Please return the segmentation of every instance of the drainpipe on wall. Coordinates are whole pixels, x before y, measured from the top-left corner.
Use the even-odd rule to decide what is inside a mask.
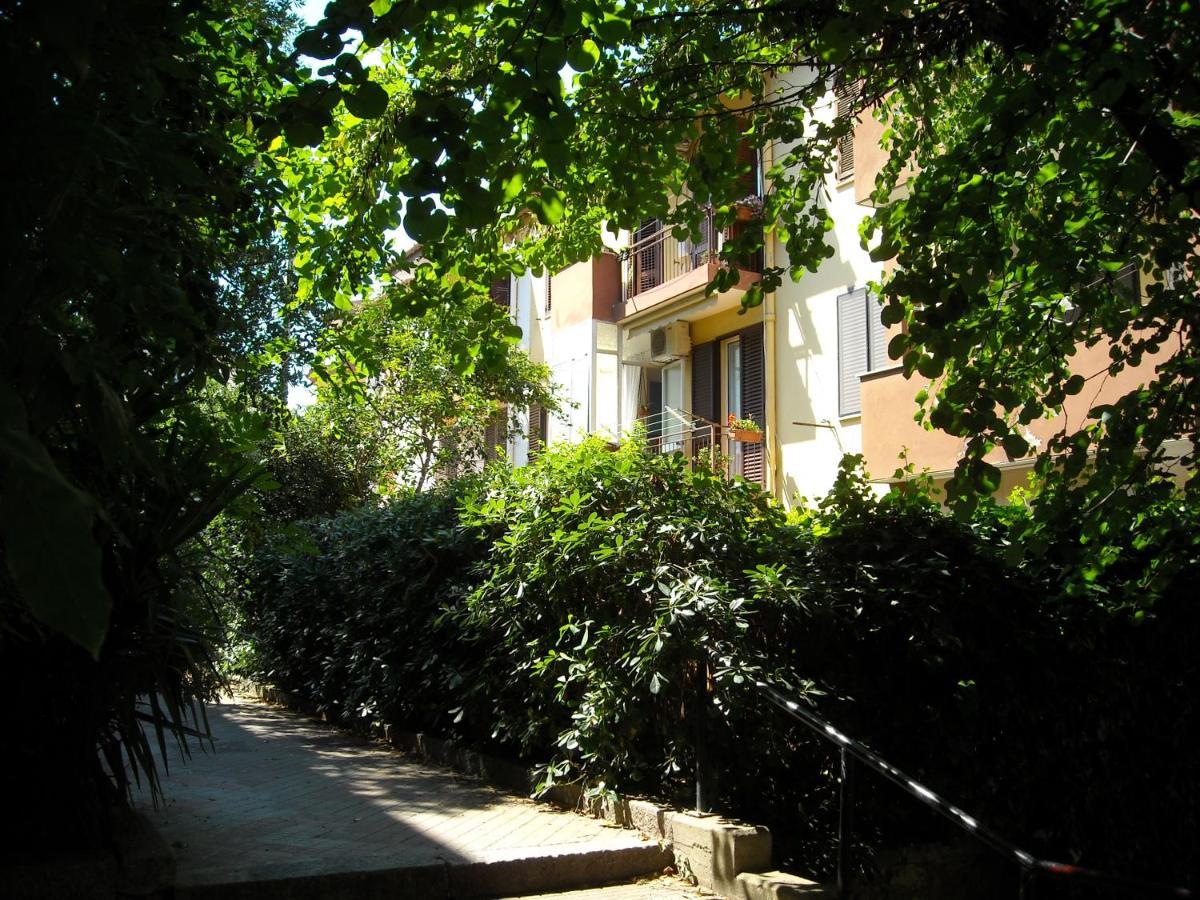
[[[764,342],[766,355],[765,364],[766,421],[765,426],[767,491],[776,499],[780,499],[779,467],[780,463],[779,444],[777,439],[778,401],[776,387],[776,332],[775,291],[764,296]],[[772,139],[762,150],[763,157],[760,168],[763,173],[764,194],[767,187],[765,174],[773,164],[773,151],[774,143]],[[764,268],[775,266],[775,237],[773,233],[764,243]]]

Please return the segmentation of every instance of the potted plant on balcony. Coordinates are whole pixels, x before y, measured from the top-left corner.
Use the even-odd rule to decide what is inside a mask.
[[[761,219],[763,212],[763,198],[754,194],[738,200],[734,205],[735,209],[736,221],[744,223]]]
[[[740,419],[730,414],[728,421],[728,426],[732,439],[744,443],[761,443],[763,439],[763,433],[761,428],[753,419]]]

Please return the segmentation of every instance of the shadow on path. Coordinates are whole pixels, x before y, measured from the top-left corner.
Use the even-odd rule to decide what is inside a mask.
[[[469,870],[524,859],[543,868],[548,858],[649,849],[634,832],[606,827],[601,822],[498,792],[478,782],[414,763],[399,754],[279,709],[239,698],[208,708],[215,750],[197,752],[187,761],[175,762],[163,783],[165,803],[156,811],[145,796],[138,801],[172,845],[177,857],[178,887],[226,886],[303,879],[387,870]],[[467,896],[474,892],[451,890],[449,873],[442,896]],[[262,896],[261,892],[225,890],[222,895]]]

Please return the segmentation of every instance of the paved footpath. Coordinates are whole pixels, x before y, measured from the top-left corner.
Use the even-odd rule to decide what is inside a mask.
[[[177,898],[290,897],[451,897],[517,895],[600,884],[662,871],[662,850],[635,832],[609,827],[601,821],[500,792],[474,780],[416,763],[401,754],[280,709],[242,698],[208,708],[215,750],[194,753],[186,763],[174,763],[163,781],[166,803],[155,811],[144,796],[140,802],[173,846],[177,857]],[[677,881],[669,880],[565,894],[573,900],[640,900],[688,893]]]

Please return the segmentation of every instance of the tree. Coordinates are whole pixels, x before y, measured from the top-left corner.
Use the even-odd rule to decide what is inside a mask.
[[[1146,386],[1068,429],[1041,453],[1043,520],[1086,513],[1088,534],[1146,524],[1139,514],[1176,487],[1156,473],[1166,439],[1196,437],[1199,390],[1192,340],[1200,311],[1194,279],[1200,184],[1199,12],[1193,5],[1107,0],[823,3],[795,0],[769,4],[594,2],[422,5],[339,1],[297,43],[308,53],[333,60],[352,30],[385,61],[369,75],[386,85],[374,123],[340,134],[356,147],[358,181],[339,170],[340,183],[357,183],[362,197],[391,196],[395,216],[404,194],[404,224],[444,269],[470,273],[515,234],[526,238],[519,250],[535,264],[582,258],[599,248],[598,224],[629,228],[645,215],[658,214],[682,231],[696,230],[701,200],[734,196],[737,139],[779,142],[764,222],[787,246],[791,271],[770,270],[745,302],[755,304],[785,276],[800,277],[829,254],[823,183],[850,122],[821,114],[833,84],[859,85],[853,114],[884,116],[892,159],[876,184],[877,213],[862,230],[877,259],[896,258],[896,271],[879,286],[890,321],[907,325],[891,349],[909,371],[936,379],[922,414],[931,425],[965,439],[966,449],[948,493],[963,510],[997,486],[997,470],[983,459],[994,446],[1024,454],[1023,424],[1056,411],[1067,397],[1168,347],[1171,359],[1146,375]],[[1071,373],[1070,358],[1080,342],[1111,345],[1111,364],[1102,373]],[[329,123],[342,90],[353,113],[366,84],[323,87]],[[1147,299],[1137,303],[1116,277],[1129,262],[1141,269]],[[731,265],[757,238],[749,232],[726,250]],[[347,212],[344,241],[370,243]],[[686,189],[692,199],[669,211],[664,194]],[[328,271],[314,264],[314,291],[329,290]],[[905,166],[915,160],[919,172],[897,193]],[[734,216],[722,207],[718,225]]]
[[[375,299],[360,304],[329,337],[328,358],[318,367],[327,377],[319,405],[338,404],[348,385],[362,392],[358,410],[334,417],[333,426],[345,415],[366,416],[377,472],[377,490],[387,493],[400,485],[421,491],[451,473],[470,471],[481,466],[495,449],[488,441],[503,443],[519,422],[519,415],[532,404],[555,412],[560,404],[553,394],[548,367],[533,362],[515,344],[515,335],[497,343],[490,336],[509,327],[506,314],[492,300],[464,283],[441,284],[428,280],[423,272],[414,280],[394,285]],[[415,302],[430,309],[422,315],[397,318],[394,309],[411,307]],[[349,366],[339,366],[345,346],[363,347]]]
[[[0,315],[0,665],[21,734],[0,746],[5,796],[30,813],[20,838],[26,843],[97,839],[133,775],[156,786],[152,742],[165,754],[168,739],[185,742],[203,728],[193,703],[214,687],[204,648],[184,613],[201,588],[186,553],[187,542],[254,478],[253,449],[262,436],[262,419],[247,404],[220,404],[212,390],[248,367],[247,348],[261,346],[257,313],[239,306],[238,276],[252,248],[270,245],[274,228],[271,206],[281,182],[259,150],[253,126],[284,91],[291,65],[281,47],[293,23],[283,3],[266,0],[148,4],[130,0],[54,7],[10,0],[0,3],[0,46],[15,69],[5,97],[5,118],[22,132],[0,149],[10,179],[1,220],[3,306]]]

